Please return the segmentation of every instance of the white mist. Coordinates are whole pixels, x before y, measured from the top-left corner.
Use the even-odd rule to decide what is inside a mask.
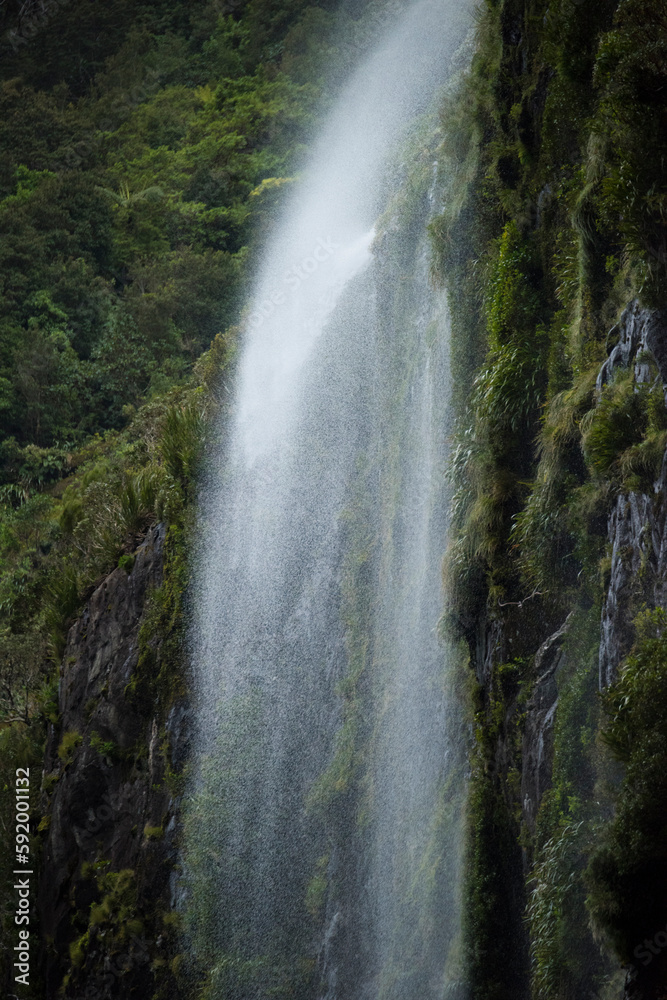
[[[452,748],[443,678],[443,652],[435,636],[440,604],[439,563],[447,541],[442,479],[445,460],[448,322],[445,301],[429,287],[426,240],[406,250],[405,285],[389,319],[382,309],[397,289],[381,291],[381,249],[374,250],[375,229],[387,195],[386,166],[415,119],[433,100],[460,35],[460,4],[425,0],[405,10],[343,91],[314,148],[303,177],[288,198],[261,264],[247,318],[224,457],[212,464],[202,492],[192,638],[196,704],[193,775],[187,824],[186,865],[190,867],[197,959],[212,970],[206,998],[289,996],[417,1000],[444,995],[445,956],[434,957],[431,922],[456,923],[457,843],[452,843],[449,913],[435,914],[433,898],[420,898],[424,860],[437,842],[442,789]],[[333,869],[351,844],[342,844],[340,819],[314,819],[305,807],[309,794],[332,760],[343,715],[341,683],[349,670],[350,640],[342,614],[345,568],[351,557],[350,515],[362,467],[378,469],[362,501],[370,552],[368,704],[374,706],[367,739],[367,826],[353,851],[363,885],[346,888]],[[308,929],[305,894],[315,872],[329,868],[326,913]],[[312,957],[311,994],[292,985],[299,956]],[[411,980],[405,966],[424,966]]]

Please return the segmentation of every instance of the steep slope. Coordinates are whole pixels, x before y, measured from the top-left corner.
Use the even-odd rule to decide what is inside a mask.
[[[662,777],[667,729],[661,695],[665,590],[662,532],[666,433],[663,305],[667,295],[662,173],[666,27],[661,3],[527,3],[486,3],[478,24],[472,70],[445,104],[442,170],[453,178],[441,217],[432,228],[439,275],[451,288],[455,329],[453,351],[461,385],[454,517],[459,528],[446,560],[450,629],[466,642],[478,684],[468,846],[467,943],[472,997],[619,997],[627,977],[627,997],[657,998],[665,992],[661,939],[666,919],[662,854],[667,808]]]

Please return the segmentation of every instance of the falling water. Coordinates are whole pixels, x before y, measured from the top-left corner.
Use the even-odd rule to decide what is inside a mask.
[[[448,415],[447,304],[429,285],[426,228],[436,190],[430,160],[413,140],[413,168],[405,145],[408,128],[431,106],[461,32],[459,3],[425,0],[405,10],[343,92],[264,256],[246,325],[231,421],[221,462],[214,461],[203,490],[193,635],[196,705],[195,771],[188,800],[185,860],[190,885],[190,945],[209,1000],[281,997],[411,1000],[457,995],[455,956],[458,923],[460,747],[455,706],[448,687],[447,656],[436,634],[441,602],[439,568],[448,523],[443,482]]]

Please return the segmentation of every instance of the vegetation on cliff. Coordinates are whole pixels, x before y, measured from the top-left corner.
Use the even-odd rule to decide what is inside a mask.
[[[627,364],[596,380],[619,335],[617,319],[629,301],[664,309],[667,295],[664,146],[667,21],[662,0],[484,0],[477,23],[472,66],[445,98],[440,166],[447,202],[431,228],[436,272],[452,293],[454,398],[459,412],[454,462],[454,533],[447,561],[450,628],[476,655],[483,639],[490,663],[479,663],[470,801],[465,956],[473,997],[556,999],[617,995],[620,962],[638,962],[637,945],[665,927],[665,878],[664,621],[653,594],[638,583],[632,651],[601,701],[596,696],[600,612],[609,574],[608,517],[619,496],[654,491],[667,442],[662,376],[648,357],[642,384]],[[257,252],[270,231],[280,199],[296,174],[315,119],[372,34],[383,5],[211,0],[195,8],[183,3],[70,0],[50,5],[9,0],[0,6],[0,273],[0,818],[9,829],[15,766],[40,768],[46,726],[58,723],[55,682],[68,628],[94,583],[115,565],[128,566],[142,532],[160,518],[180,533],[187,523],[194,475],[211,411],[227,405],[218,377],[233,360],[234,335]],[[521,780],[524,729],[536,650],[573,610],[559,679],[551,781],[533,827],[522,821]],[[96,900],[71,947],[73,976],[85,961],[92,927],[119,933],[119,921],[136,918],[130,875],[99,869]],[[184,562],[182,550],[143,634],[142,665],[150,668],[150,627],[170,635],[172,667],[178,652]],[[61,743],[64,767],[83,737],[70,732]],[[9,895],[0,894],[3,935],[13,925]],[[323,890],[318,868],[308,898],[316,915]],[[338,763],[345,781],[353,774],[342,741]],[[252,978],[258,970],[232,970],[230,982]],[[7,886],[10,858],[0,868]]]
[[[667,297],[664,155],[665,14],[662,4],[646,0],[591,4],[490,1],[481,7],[471,68],[445,103],[441,170],[450,177],[448,199],[432,230],[437,275],[449,284],[453,302],[453,359],[457,374],[459,423],[453,466],[455,531],[446,563],[450,628],[468,642],[481,685],[477,719],[479,735],[472,776],[468,870],[468,938],[474,998],[617,996],[619,962],[632,961],[633,945],[665,924],[664,902],[643,909],[648,880],[662,880],[657,838],[664,823],[664,798],[641,765],[664,767],[661,735],[665,721],[645,711],[657,686],[661,628],[640,643],[604,702],[612,721],[599,711],[596,695],[601,604],[610,576],[606,523],[618,496],[634,491],[651,493],[663,463],[667,422],[661,375],[650,355],[618,363],[600,380],[601,367],[619,339],[618,315],[634,298],[647,307],[663,308]],[[537,679],[529,667],[539,646],[572,612],[558,682],[552,777],[534,828],[522,816],[520,776],[526,703]],[[521,950],[503,945],[496,928],[509,926],[508,913],[526,914],[525,939],[531,953],[531,986],[499,956]],[[511,663],[523,663],[519,691],[506,689],[504,675]],[[609,756],[609,745],[625,766],[620,784]],[[637,609],[656,598],[638,583]],[[529,878],[521,876],[520,843]],[[635,738],[631,752],[626,745],[630,725]],[[643,365],[640,385],[633,364]]]
[[[0,6],[0,267],[2,286],[0,315],[0,811],[9,830],[14,767],[27,764],[40,774],[46,726],[58,724],[56,682],[68,629],[95,583],[118,564],[130,571],[135,547],[149,525],[164,519],[176,539],[188,522],[197,464],[211,427],[210,415],[228,404],[223,377],[234,355],[235,329],[252,276],[255,256],[271,228],[277,205],[298,169],[314,121],[350,65],[366,47],[383,12],[383,4],[237,3],[99,3],[77,0],[52,5],[9,1]],[[178,667],[182,591],[188,576],[183,545],[173,545],[164,592],[153,601],[136,696],[168,698],[175,676],[147,682],[153,632],[172,644],[168,669]],[[12,934],[11,893],[0,896],[3,936]],[[3,882],[9,887],[10,856],[3,855]],[[87,953],[82,939],[74,950],[82,963]]]

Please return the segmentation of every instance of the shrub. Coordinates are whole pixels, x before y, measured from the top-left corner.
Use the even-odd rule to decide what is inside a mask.
[[[619,228],[628,248],[640,265],[644,280],[643,296],[649,304],[664,304],[667,273],[667,230],[665,215],[667,208],[662,131],[667,100],[665,96],[665,83],[667,79],[667,16],[662,0],[627,0],[618,6],[613,30],[603,37],[595,68],[597,82],[604,93],[599,117],[601,130],[611,137],[612,159],[603,192],[603,208],[610,220]]]
[[[497,244],[495,257],[491,265],[487,286],[487,325],[492,349],[499,349],[517,334],[532,330],[543,306],[538,289],[538,273],[530,247],[520,234],[516,221],[507,223]]]
[[[191,489],[196,480],[199,460],[204,437],[205,422],[203,405],[201,399],[195,398],[184,405],[171,407],[167,412],[164,422],[160,444],[161,454],[168,472],[187,494]]]
[[[640,443],[648,427],[647,394],[646,387],[635,385],[633,368],[618,372],[613,382],[604,387],[597,404],[583,428],[583,447],[586,458],[594,474],[600,477],[611,474],[617,469],[620,457],[627,449]]]

